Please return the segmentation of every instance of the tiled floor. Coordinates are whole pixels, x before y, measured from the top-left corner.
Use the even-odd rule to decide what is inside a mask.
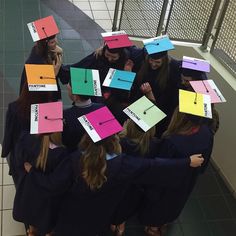
[[[16,99],[19,88],[19,80],[24,62],[33,44],[31,38],[27,29],[26,24],[38,18],[52,14],[55,18],[59,26],[60,30],[59,41],[64,50],[64,64],[77,62],[96,48],[101,45],[101,38],[100,33],[106,30],[110,30],[114,10],[115,0],[98,0],[94,1],[90,0],[69,0],[0,0],[0,93],[0,140],[2,140],[6,108],[8,103]],[[168,228],[167,236],[236,236],[236,202],[232,195],[226,187],[222,180],[214,169],[211,166],[204,175],[200,179],[183,212],[177,221]],[[9,236],[24,235],[24,228],[22,224],[13,221],[12,216],[12,210],[14,194],[14,187],[10,176],[8,176],[8,164],[3,160],[0,165],[0,236]],[[126,236],[138,236],[144,235],[142,227],[133,219],[128,222]],[[68,100],[65,90],[63,93],[63,100],[67,104]]]

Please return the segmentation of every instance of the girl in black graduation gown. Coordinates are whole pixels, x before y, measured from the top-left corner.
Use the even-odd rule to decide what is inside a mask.
[[[86,133],[80,142],[80,147],[83,151],[81,157],[76,152],[71,159],[76,179],[71,189],[67,192],[66,197],[61,205],[59,217],[55,230],[56,236],[67,236],[69,235],[86,236],[105,235],[102,233],[109,225],[114,211],[130,183],[136,182],[149,184],[155,178],[155,183],[161,186],[168,184],[175,179],[180,182],[185,175],[185,171],[189,171],[190,160],[182,159],[174,163],[167,160],[159,159],[152,160],[150,159],[135,159],[126,155],[121,154],[121,147],[117,136],[112,136],[96,143],[91,140]],[[194,157],[194,163],[196,160],[196,166],[200,165],[202,158]]]
[[[23,87],[22,91],[19,97],[15,102],[9,103],[6,115],[4,134],[2,145],[2,157],[5,158],[9,155],[8,164],[9,162],[9,174],[12,175],[15,185],[17,184],[18,174],[15,165],[16,158],[15,157],[15,145],[22,131],[26,131],[29,132],[30,128],[30,114],[31,104],[43,103],[52,101],[54,96],[54,92],[33,92],[28,90],[28,85],[26,81]]]
[[[124,129],[119,135],[123,153],[139,158],[153,158],[157,156],[157,152],[159,143],[159,140],[155,137],[155,130],[156,132],[155,126],[150,129],[146,132],[145,132],[140,128],[129,118],[124,125]],[[127,190],[122,200],[119,204],[113,216],[111,228],[112,231],[124,232],[125,228],[125,221],[137,213],[137,211],[141,204],[144,193],[144,187],[136,184],[131,184]]]
[[[62,55],[63,51],[62,50],[57,44],[57,41],[56,34],[45,39],[40,40],[36,42],[36,43],[33,47],[29,56],[25,63],[26,64],[46,64],[53,65],[54,67],[58,89],[58,91],[54,93],[54,101],[62,100],[61,99],[61,91],[59,83],[59,78],[62,84],[66,84],[68,83],[68,79],[61,74]],[[21,77],[20,90],[20,94],[21,92],[24,84],[27,80],[25,68],[24,68]]]
[[[99,70],[99,74],[101,83],[102,84],[110,68],[112,68],[122,70],[124,69],[128,60],[129,56],[129,55],[128,51],[124,48],[119,48],[109,49],[107,45],[104,45],[103,47],[99,49],[97,53],[95,52],[94,52],[75,64],[62,66],[62,70],[64,73],[64,77],[66,77],[69,81],[70,77],[70,67],[81,68],[91,69],[95,69]]]
[[[133,87],[131,91],[131,99],[134,101],[141,97],[145,95],[150,99],[155,101],[156,105],[168,116],[160,122],[157,126],[157,137],[161,137],[162,134],[166,129],[168,125],[175,108],[178,104],[178,87],[180,79],[180,62],[168,56],[167,51],[163,52],[147,55],[135,79]]]
[[[190,115],[179,112],[177,107],[167,130],[163,135],[162,142],[160,146],[158,155],[175,160],[181,158],[185,158],[194,153],[202,153],[204,158],[204,162],[201,168],[192,169],[177,188],[149,188],[145,193],[145,203],[140,215],[141,223],[146,226],[146,232],[150,235],[160,235],[161,226],[174,221],[178,217],[182,210],[196,182],[199,173],[205,169],[211,154],[213,143],[213,134],[208,126],[204,125],[204,118]]]
[[[21,171],[19,183],[17,187],[14,201],[13,214],[13,218],[17,221],[30,225],[28,231],[28,236],[43,235],[50,236],[57,217],[57,210],[61,200],[64,189],[61,185],[62,190],[55,188],[48,191],[54,195],[47,195],[47,186],[55,180],[52,179],[48,180],[49,184],[42,181],[36,182],[30,174],[34,171],[47,175],[53,171],[67,156],[67,152],[61,143],[61,133],[55,133],[33,136],[25,132],[21,137],[16,146],[18,167]],[[64,186],[69,187],[70,181]],[[59,174],[63,176],[63,172]]]

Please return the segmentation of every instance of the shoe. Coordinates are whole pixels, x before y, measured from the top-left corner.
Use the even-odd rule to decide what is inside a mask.
[[[162,236],[162,233],[159,227],[154,227],[146,226],[144,230],[146,234],[146,236]]]
[[[111,230],[114,234],[114,236],[123,236],[125,231],[125,222],[119,225],[111,225],[110,228]]]

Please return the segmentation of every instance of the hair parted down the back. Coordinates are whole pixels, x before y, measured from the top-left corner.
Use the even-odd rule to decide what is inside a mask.
[[[107,138],[97,143],[93,143],[93,142],[87,134],[85,134],[81,140],[79,146],[83,153],[80,160],[81,166],[81,171],[82,169],[81,175],[91,190],[97,190],[102,187],[103,184],[107,181],[106,172],[107,165],[106,158],[106,154],[120,154],[121,152],[121,147],[119,143],[119,138],[115,135]]]

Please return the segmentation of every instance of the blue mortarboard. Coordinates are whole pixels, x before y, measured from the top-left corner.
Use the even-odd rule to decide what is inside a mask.
[[[167,56],[167,51],[175,49],[174,48],[174,46],[167,35],[162,35],[164,36],[161,36],[149,39],[143,40],[144,46],[148,54],[148,55],[154,59],[158,59],[164,57],[166,54]]]

